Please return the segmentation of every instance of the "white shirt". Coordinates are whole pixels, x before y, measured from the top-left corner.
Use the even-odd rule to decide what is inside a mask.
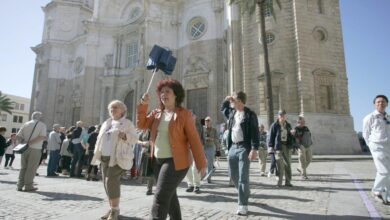
[[[232,128],[232,136],[231,138],[233,143],[237,143],[243,141],[244,141],[243,132],[240,125],[244,117],[244,111],[240,112],[241,111],[236,111],[235,115],[234,116],[234,121],[235,119],[234,125]]]
[[[37,122],[37,120],[32,120],[27,122],[21,127],[21,128],[18,133],[17,136],[23,139],[22,143],[26,143],[28,140],[32,132],[34,127]],[[47,135],[47,131],[46,126],[43,122],[39,121],[35,128],[30,140],[31,140],[39,136],[43,136],[46,137]],[[29,145],[30,148],[35,149],[42,149],[43,140],[36,142],[33,144]]]
[[[53,151],[56,150],[60,150],[61,146],[61,142],[60,133],[58,132],[57,132],[54,131],[50,132],[48,140],[48,145],[47,150]]]
[[[101,151],[102,151],[102,156],[110,156],[112,153],[113,147],[111,135],[113,135],[114,131],[117,131],[121,129],[122,122],[121,119],[117,120],[113,120],[111,121],[111,125],[106,128],[108,129],[105,130],[103,135],[102,138],[103,143]]]
[[[370,142],[377,143],[386,143],[390,142],[390,120],[389,116],[385,113],[385,115],[381,114],[376,109],[375,111],[366,116],[363,120],[363,130],[362,135],[368,145]]]

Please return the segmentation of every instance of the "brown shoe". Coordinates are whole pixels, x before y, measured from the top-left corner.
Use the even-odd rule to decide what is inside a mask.
[[[101,216],[101,218],[99,219],[104,220],[108,219],[108,218],[111,212],[111,209],[109,209],[107,213],[105,215]]]
[[[107,220],[118,220],[120,212],[120,210],[118,209],[111,209],[110,215],[108,216]]]

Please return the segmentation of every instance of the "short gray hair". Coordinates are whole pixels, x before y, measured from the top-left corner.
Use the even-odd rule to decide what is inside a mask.
[[[123,110],[123,114],[122,117],[125,116],[126,116],[127,112],[127,107],[122,101],[118,100],[114,100],[110,102],[108,106],[108,110],[111,117],[112,117],[110,110],[111,107],[114,106],[118,106]]]
[[[42,117],[42,113],[38,111],[34,111],[36,112],[33,112],[31,118],[34,120],[40,120]]]

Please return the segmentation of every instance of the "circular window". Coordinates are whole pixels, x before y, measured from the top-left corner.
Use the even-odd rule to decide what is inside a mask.
[[[207,29],[207,27],[206,23],[204,19],[200,17],[196,17],[192,19],[189,21],[187,29],[189,37],[194,40],[201,38],[205,33]]]
[[[272,43],[275,39],[275,35],[269,32],[267,33],[266,34],[266,43],[268,44]]]
[[[326,30],[322,27],[318,27],[314,28],[314,29],[312,33],[313,38],[317,41],[320,42],[326,41],[327,39],[327,34]]]

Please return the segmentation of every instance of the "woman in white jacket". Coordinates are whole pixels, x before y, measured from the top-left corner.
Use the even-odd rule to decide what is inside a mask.
[[[126,118],[127,107],[124,103],[118,100],[113,100],[108,106],[110,117],[103,123],[98,136],[97,139],[94,155],[91,164],[98,165],[100,164],[103,178],[104,187],[109,200],[110,209],[101,219],[115,220],[118,219],[119,213],[120,185],[120,177],[124,172],[132,167],[133,159],[133,152],[132,145],[138,141],[138,137],[134,126],[132,122]]]

